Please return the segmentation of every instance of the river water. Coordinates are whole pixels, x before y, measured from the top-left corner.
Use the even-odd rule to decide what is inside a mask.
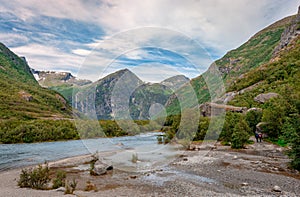
[[[46,161],[52,161],[70,157],[98,152],[102,152],[113,151],[118,153],[106,159],[109,162],[120,167],[132,167],[131,159],[134,154],[138,156],[138,160],[143,162],[138,162],[139,168],[146,168],[160,162],[164,162],[165,159],[170,159],[179,153],[172,147],[165,145],[157,144],[157,135],[162,133],[152,132],[134,136],[130,136],[110,138],[103,138],[67,141],[49,142],[26,144],[0,144],[0,171],[3,171],[19,167],[42,163]]]

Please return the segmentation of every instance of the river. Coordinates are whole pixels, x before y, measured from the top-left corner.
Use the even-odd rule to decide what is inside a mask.
[[[133,154],[138,154],[139,160],[143,160],[145,162],[141,162],[145,166],[153,165],[153,161],[158,161],[176,154],[175,152],[165,145],[157,144],[157,135],[162,134],[157,132],[150,132],[134,136],[130,136],[109,138],[88,139],[80,140],[34,143],[28,144],[0,144],[0,171],[3,171],[15,168],[36,164],[43,163],[46,161],[52,161],[70,157],[98,152],[105,152],[110,151],[121,152],[106,160],[115,163],[122,163],[121,165],[129,164],[132,162],[128,162]]]

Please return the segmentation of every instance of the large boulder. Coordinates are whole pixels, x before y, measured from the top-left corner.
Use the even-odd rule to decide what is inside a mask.
[[[257,95],[254,99],[254,101],[261,103],[264,103],[272,98],[278,97],[279,95],[280,94],[269,92],[271,93],[261,94]]]
[[[200,105],[200,110],[202,115],[206,117],[213,116],[217,116],[225,113],[230,111],[232,112],[243,113],[247,111],[247,108],[245,107],[238,107],[229,105],[219,104],[207,102],[207,103]]]

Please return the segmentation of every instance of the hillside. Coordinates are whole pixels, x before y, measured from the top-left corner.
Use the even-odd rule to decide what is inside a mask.
[[[248,41],[240,47],[227,53],[224,57],[216,61],[217,67],[222,74],[226,89],[226,93],[219,98],[214,95],[210,95],[205,81],[205,77],[212,73],[211,69],[202,75],[192,80],[191,83],[198,95],[199,103],[206,103],[199,107],[203,115],[199,121],[198,133],[194,136],[194,140],[203,140],[205,136],[209,139],[219,140],[233,148],[243,148],[248,141],[250,136],[256,132],[260,132],[264,133],[264,140],[273,142],[281,146],[288,146],[289,148],[287,152],[291,159],[291,167],[300,170],[300,80],[300,6],[297,14],[279,21],[268,27],[256,34]],[[207,130],[211,117],[208,115],[213,108],[215,110],[222,109],[226,110],[226,116],[220,132],[215,138],[208,135]],[[169,116],[166,126],[166,139],[172,138],[178,130],[178,121],[180,116]],[[178,104],[172,100],[168,100],[168,110],[174,114],[178,114]],[[184,87],[179,90],[184,94],[189,94]]]
[[[37,141],[59,140],[64,139],[77,139],[78,137],[75,126],[71,121],[67,120],[72,118],[72,109],[61,95],[54,91],[41,87],[34,78],[26,62],[25,58],[20,58],[2,44],[0,44],[0,143],[32,142]]]
[[[245,43],[236,49],[230,51],[220,59],[214,62],[220,73],[226,89],[226,92],[232,91],[235,83],[237,79],[242,79],[243,75],[248,72],[268,62],[273,58],[273,54],[276,52],[275,49],[279,44],[281,39],[281,36],[285,29],[291,22],[297,16],[290,16],[276,22],[257,33],[253,36]],[[213,71],[211,71],[212,65],[207,71],[198,77],[191,80],[191,84],[193,87],[198,98],[199,104],[206,102],[213,101],[217,100],[216,95],[212,94],[218,87],[210,87],[210,91],[205,80],[209,77],[206,76],[213,76]],[[178,104],[171,99],[168,101],[168,105],[167,107],[170,114],[178,114],[180,113]],[[189,89],[184,87],[179,90],[182,94],[189,94]],[[191,101],[185,101],[188,103],[194,103]]]
[[[40,87],[30,71],[29,67],[24,59],[18,57],[2,44],[0,44],[0,101],[0,120],[7,119],[23,119],[23,120],[39,118],[71,118],[71,108],[66,103],[63,97],[53,91]]]

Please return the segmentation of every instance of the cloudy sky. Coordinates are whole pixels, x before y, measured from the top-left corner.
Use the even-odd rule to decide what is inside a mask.
[[[259,30],[282,18],[296,13],[300,0],[189,0],[185,1],[179,0],[86,0],[17,0],[0,0],[0,41],[20,56],[25,56],[30,66],[39,70],[58,70],[69,71],[83,78],[94,80],[118,69],[127,67],[135,72],[145,81],[159,81],[172,75],[183,74],[191,78],[197,76],[207,68],[213,60],[220,58],[228,51],[239,46]]]

